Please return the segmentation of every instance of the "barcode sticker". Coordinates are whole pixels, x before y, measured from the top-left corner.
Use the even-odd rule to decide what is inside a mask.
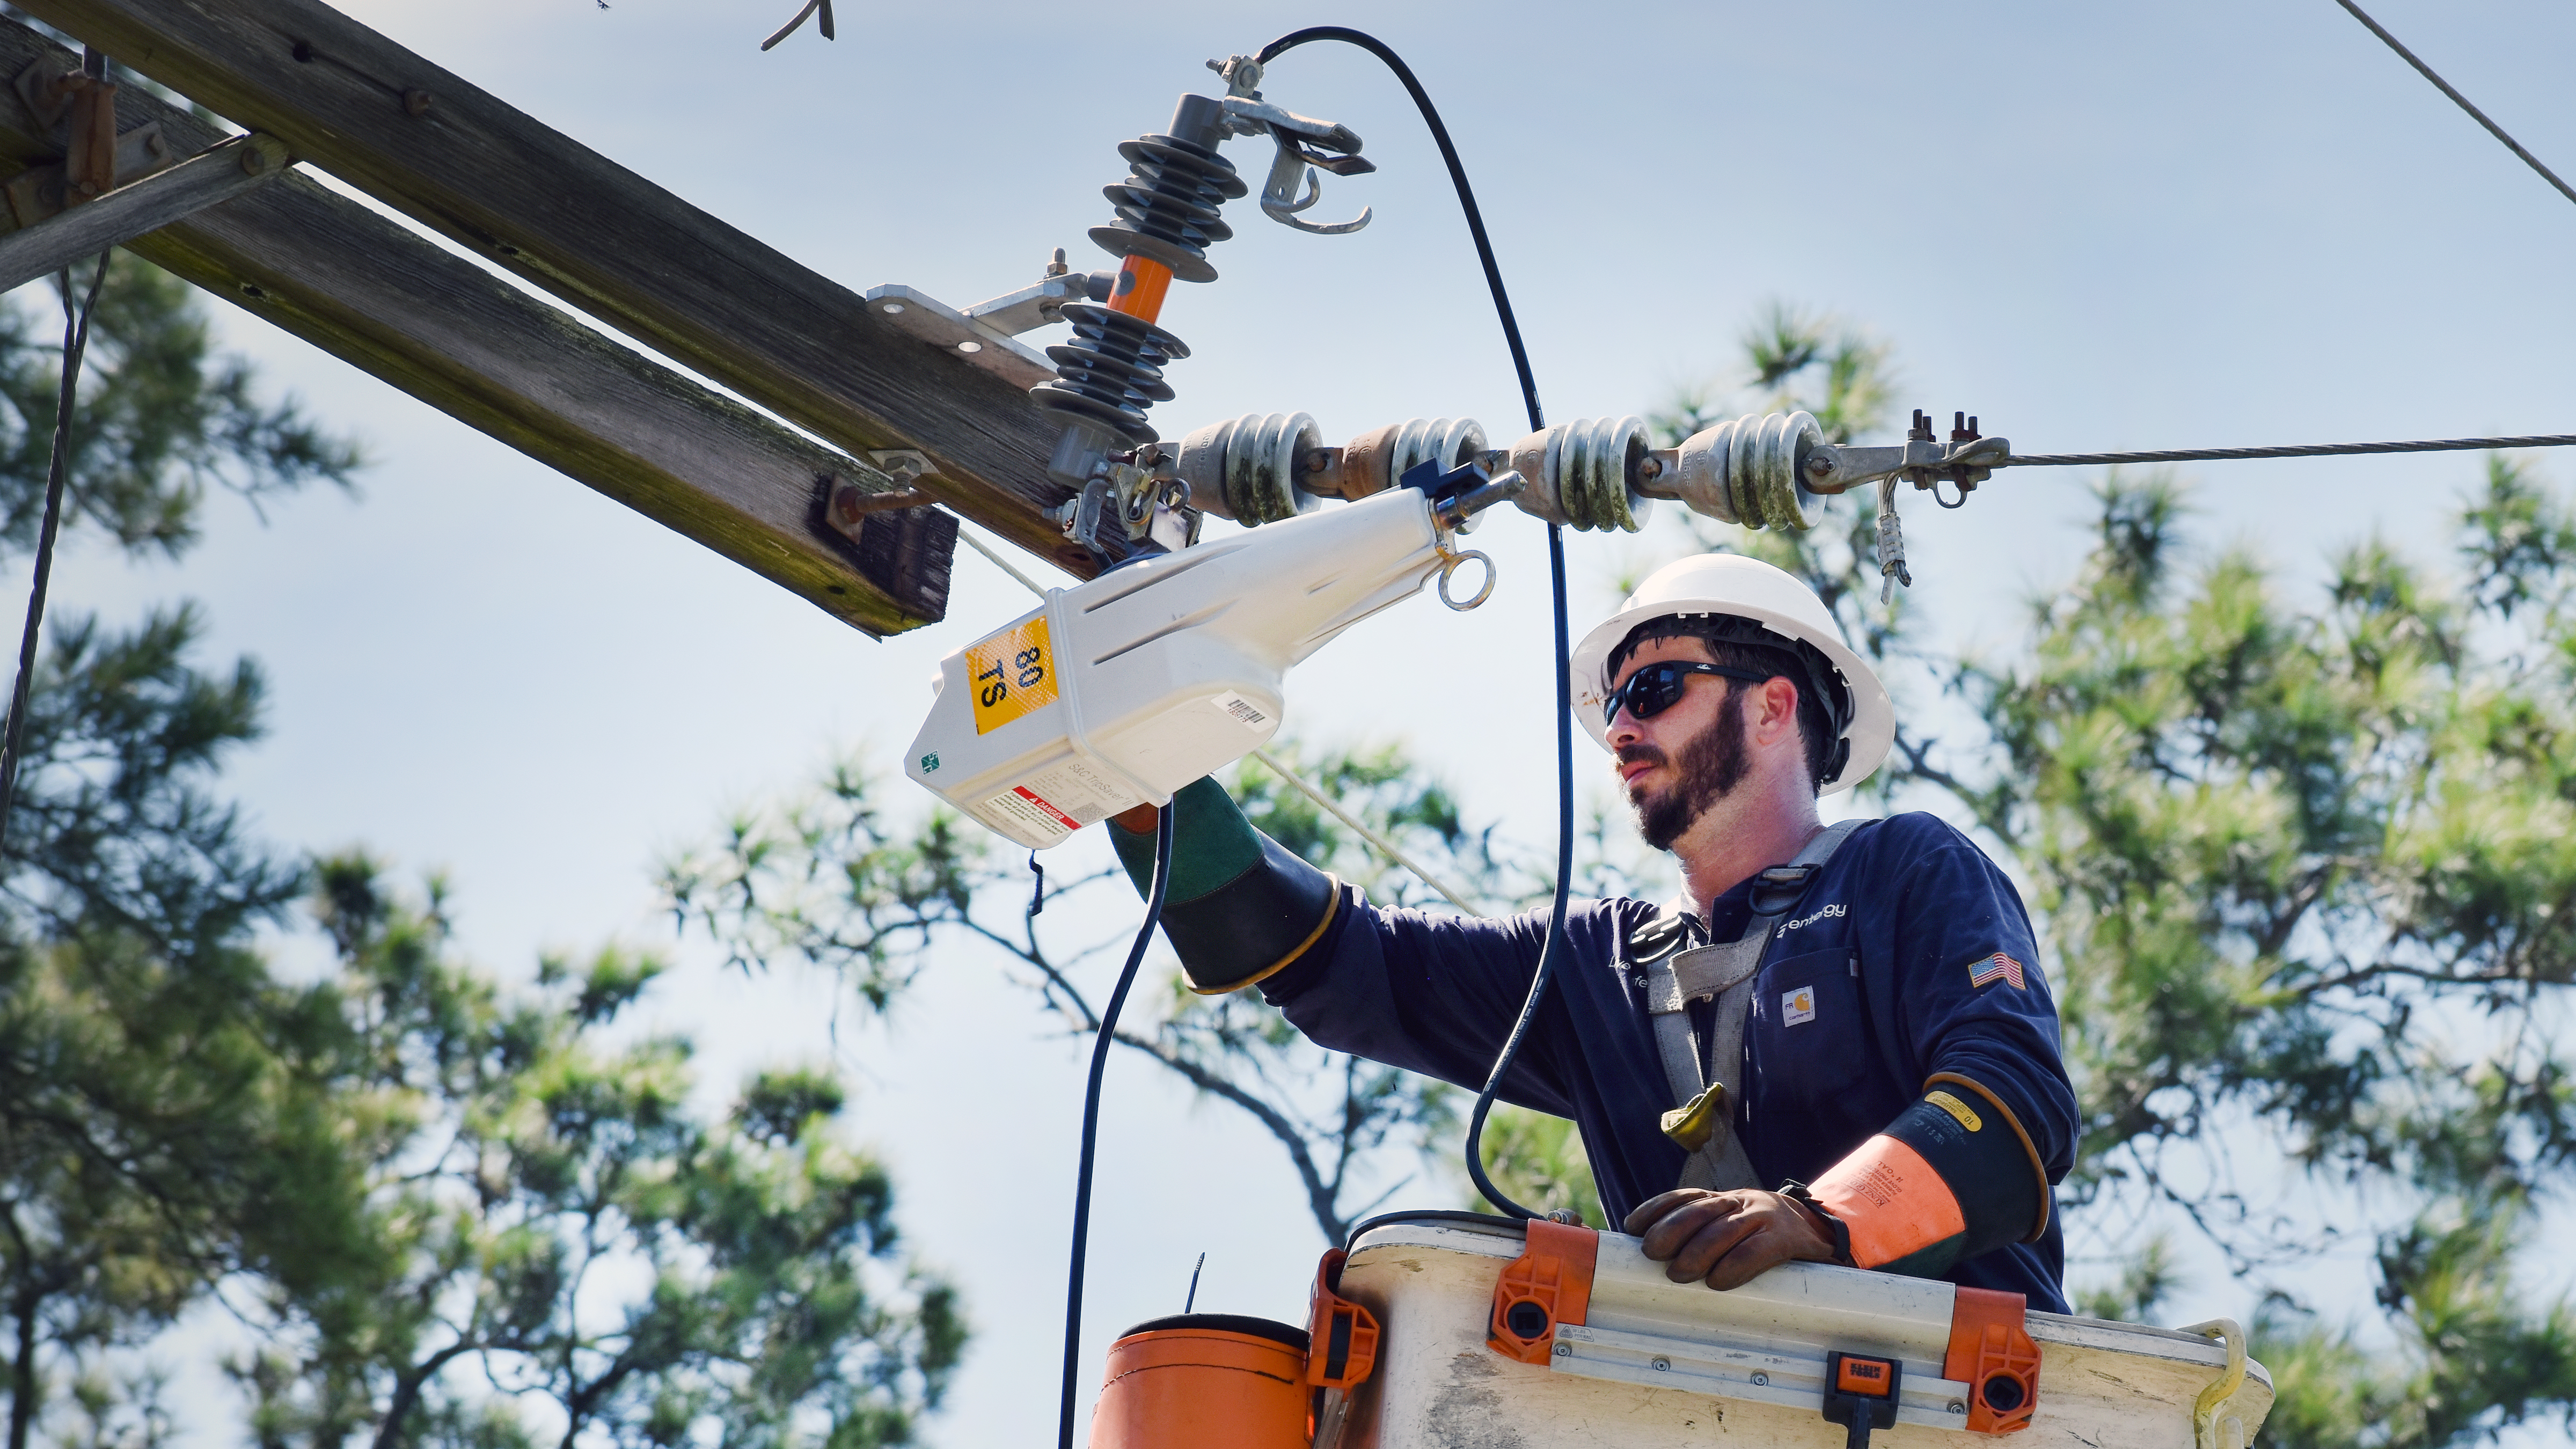
[[[1272,724],[1272,716],[1248,699],[1238,693],[1230,691],[1212,701],[1217,707],[1248,729],[1262,731]]]

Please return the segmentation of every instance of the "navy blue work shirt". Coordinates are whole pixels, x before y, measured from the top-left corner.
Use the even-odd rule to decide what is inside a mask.
[[[1972,841],[1935,816],[1913,812],[1860,826],[1781,919],[1757,978],[1735,1122],[1760,1183],[1811,1182],[1918,1101],[1931,1075],[1956,1072],[1988,1088],[2024,1126],[2054,1185],[2071,1166],[2078,1127],[2076,1099],[2061,1060],[2059,1025],[2028,918],[2012,885]],[[1315,1043],[1479,1090],[1527,994],[1547,927],[1544,909],[1494,921],[1375,907],[1348,886],[1329,941],[1261,984],[1266,996]],[[1623,965],[1623,944],[1659,907],[1633,897],[1570,902],[1566,924],[1570,951],[1499,1096],[1578,1123],[1613,1228],[1637,1205],[1677,1184],[1685,1153],[1659,1130],[1672,1101],[1637,974]],[[2025,1294],[2031,1308],[2064,1313],[2062,1235],[2053,1206],[2042,1236],[1957,1263],[1946,1277],[1963,1285]],[[1737,940],[1750,919],[1750,880],[1718,898],[1705,925],[1711,940]],[[1693,1004],[1700,1041],[1709,1040],[1711,1002]]]

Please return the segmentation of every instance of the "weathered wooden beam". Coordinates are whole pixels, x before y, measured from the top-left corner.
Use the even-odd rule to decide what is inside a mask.
[[[273,138],[250,136],[227,141],[175,167],[109,191],[89,203],[69,209],[0,238],[0,292],[8,291],[254,188],[284,173],[289,160],[285,146]]]
[[[567,315],[311,179],[294,173],[130,242],[130,250],[770,578],[854,626],[882,635],[940,619],[945,609],[956,520],[929,508],[866,515],[854,540],[825,525],[826,475],[889,487],[882,475],[588,329]],[[27,27],[0,20],[0,155],[38,168],[3,188],[20,224],[59,204],[60,182],[46,177],[62,143],[5,81],[40,63],[75,69],[78,58]],[[193,115],[127,86],[118,100],[128,140],[145,135],[165,158],[186,157],[224,139]]]
[[[896,331],[852,292],[315,0],[20,0],[22,8],[240,124],[282,137],[298,155],[619,329],[847,449],[918,448],[937,468],[922,484],[969,518],[1084,575],[1099,567],[1042,515],[1067,493],[1044,475],[1060,427],[1007,383]]]

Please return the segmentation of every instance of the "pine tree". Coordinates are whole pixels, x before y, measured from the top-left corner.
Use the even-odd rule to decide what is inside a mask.
[[[57,1379],[78,1384],[77,1404],[97,1419],[117,1392],[105,1351],[147,1340],[227,1274],[269,1267],[290,1274],[327,1262],[347,1225],[331,1194],[309,1191],[328,1129],[281,1106],[273,1041],[294,1013],[250,945],[256,928],[279,921],[302,887],[299,864],[249,839],[211,785],[227,754],[258,736],[264,680],[248,660],[208,673],[195,663],[203,617],[181,604],[119,631],[65,608],[52,617],[25,728],[25,758],[0,870],[0,1298],[8,1328],[9,1449],[25,1449]],[[345,484],[360,462],[355,449],[302,421],[293,406],[256,402],[246,366],[214,357],[202,312],[174,279],[119,257],[101,295],[75,424],[64,538],[100,533],[130,552],[178,556],[194,539],[209,484],[263,499],[321,480]],[[62,361],[38,312],[0,308],[0,551],[24,558],[41,515]]]

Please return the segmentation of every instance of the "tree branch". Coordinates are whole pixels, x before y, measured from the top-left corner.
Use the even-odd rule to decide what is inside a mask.
[[[1286,1148],[1307,1192],[1311,1212],[1328,1242],[1339,1246],[1347,1235],[1348,1225],[1336,1212],[1337,1186],[1328,1184],[1317,1167],[1307,1138],[1297,1125],[1274,1106],[1197,1063],[1188,1060],[1166,1044],[1120,1030],[1113,1039],[1156,1060],[1203,1091],[1228,1101],[1255,1117]]]

